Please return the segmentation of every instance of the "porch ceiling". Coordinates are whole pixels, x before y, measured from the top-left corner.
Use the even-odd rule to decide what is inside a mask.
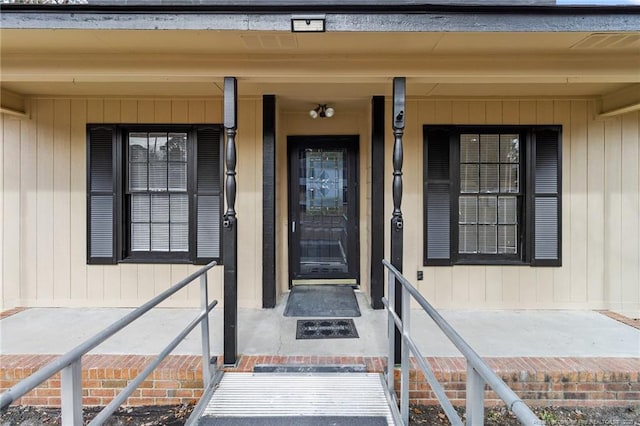
[[[408,76],[408,93],[412,95],[441,97],[542,96],[601,96],[640,81],[640,32],[619,34],[557,33],[342,33],[294,34],[286,32],[81,30],[33,30],[1,29],[1,82],[3,88],[23,95],[82,96],[219,96],[223,75],[239,77],[241,95],[277,94],[291,108],[317,101],[367,102],[373,94],[390,95],[392,77],[398,75]]]

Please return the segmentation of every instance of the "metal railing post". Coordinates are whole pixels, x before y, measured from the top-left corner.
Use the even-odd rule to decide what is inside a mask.
[[[387,311],[388,325],[388,347],[387,370],[387,388],[390,395],[395,395],[395,322],[392,316],[391,312],[395,312],[395,278],[392,272],[388,271],[388,307]]]
[[[485,382],[481,376],[469,362],[467,362],[466,400],[467,425],[474,426],[482,426],[484,423],[484,394]]]
[[[204,385],[204,388],[207,389],[211,381],[212,375],[210,363],[211,363],[210,350],[209,327],[208,300],[208,290],[207,271],[200,276],[201,298],[201,305],[202,313],[206,314],[202,319],[200,323],[201,327],[202,357],[202,373]]]
[[[402,376],[401,381],[401,416],[405,425],[409,425],[409,387],[410,365],[410,352],[406,338],[410,336],[410,302],[409,293],[403,285],[401,294],[402,302],[402,314],[401,347],[401,355],[402,359],[401,364],[401,371]]]
[[[82,399],[82,384],[81,361],[79,358],[77,360],[61,370],[61,414],[63,426],[82,426],[83,422]]]

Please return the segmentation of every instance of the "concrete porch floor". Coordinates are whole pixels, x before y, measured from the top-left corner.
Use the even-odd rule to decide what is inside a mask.
[[[626,325],[599,312],[587,311],[508,311],[442,310],[442,314],[511,388],[528,403],[534,405],[597,406],[604,405],[637,406],[640,394],[640,330],[635,326]],[[239,311],[238,366],[224,367],[227,372],[252,372],[259,365],[364,365],[368,373],[380,373],[385,369],[387,345],[385,311],[372,311],[363,294],[357,294],[362,316],[354,319],[360,338],[354,339],[300,340],[295,339],[296,318],[283,316],[287,294],[273,310],[243,309]],[[0,322],[0,392],[14,385],[127,313],[130,309],[58,308],[32,308],[3,318]],[[91,352],[82,359],[83,404],[104,406],[160,352],[163,348],[198,312],[194,309],[157,309],[150,312]],[[165,360],[127,400],[126,405],[188,404],[198,400],[203,393],[199,329],[195,331]],[[426,361],[445,388],[454,405],[465,405],[466,362],[424,313],[414,310],[411,319],[415,337]],[[20,399],[17,404],[40,406],[60,406],[60,375],[56,375]],[[436,404],[435,396],[419,372],[410,377],[410,398],[413,403]],[[212,355],[222,354],[222,309],[216,309],[211,316]],[[503,404],[492,392],[487,392],[485,403],[489,406]]]
[[[593,311],[521,311],[441,310],[442,314],[482,357],[640,357],[640,330]],[[296,318],[282,316],[287,295],[283,295],[275,309],[240,309],[238,319],[238,352],[242,355],[303,356],[356,356],[375,357],[386,356],[387,348],[385,311],[372,311],[363,293],[356,293],[363,316],[353,318],[360,337],[356,339],[295,340]],[[0,354],[63,354],[126,314],[131,309],[103,308],[32,308],[0,320]],[[125,354],[146,355],[157,354],[198,312],[194,309],[159,308],[151,311],[92,351],[91,354]],[[425,357],[456,357],[461,356],[424,312],[413,310],[411,326],[419,347]],[[210,322],[212,354],[222,354],[222,309],[214,309]],[[179,355],[196,355],[200,353],[200,336],[197,328],[172,354]]]

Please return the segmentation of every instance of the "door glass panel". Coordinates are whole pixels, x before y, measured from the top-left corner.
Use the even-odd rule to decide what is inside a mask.
[[[344,274],[349,272],[347,259],[348,247],[348,210],[347,153],[346,149],[314,149],[308,148],[299,150],[299,218],[296,231],[300,239],[300,256],[299,273],[305,275],[321,275]]]

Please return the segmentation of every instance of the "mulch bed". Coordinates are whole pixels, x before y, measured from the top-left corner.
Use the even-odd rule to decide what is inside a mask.
[[[640,405],[633,407],[596,407],[584,408],[562,407],[534,407],[533,411],[548,426],[640,426]],[[193,405],[178,405],[176,406],[157,406],[126,408],[121,408],[104,424],[111,426],[135,425],[140,426],[183,426],[193,409]],[[39,407],[13,406],[0,415],[0,426],[18,426],[61,425],[60,409]],[[410,425],[429,425],[442,426],[450,424],[443,412],[438,406],[415,406],[410,406]],[[520,424],[515,417],[504,408],[494,408],[485,410],[485,426],[519,426]],[[85,425],[91,420],[100,409],[95,407],[85,408]],[[464,415],[464,409],[458,408],[459,414]]]

